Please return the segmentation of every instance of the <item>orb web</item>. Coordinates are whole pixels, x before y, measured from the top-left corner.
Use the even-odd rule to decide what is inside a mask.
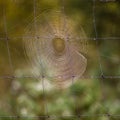
[[[68,19],[62,12],[58,11],[54,12],[45,12],[42,14],[36,17],[36,29],[34,29],[34,21],[30,23],[26,29],[26,35],[29,36],[29,39],[24,39],[25,47],[25,48],[29,61],[32,65],[34,69],[33,70],[33,74],[36,76],[44,76],[50,84],[54,85],[58,87],[66,87],[71,85],[72,83],[73,75],[75,81],[80,79],[83,75],[86,69],[87,64],[87,60],[82,53],[86,51],[86,42],[85,38],[86,36],[82,28],[78,31],[73,21]]]

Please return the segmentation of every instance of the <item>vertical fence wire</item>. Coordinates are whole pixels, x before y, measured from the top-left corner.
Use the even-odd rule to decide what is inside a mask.
[[[45,78],[43,71],[42,73],[43,74],[39,76],[38,79],[41,79],[42,83],[42,85],[43,91],[42,89],[43,93],[43,95],[44,99],[43,97],[44,101],[44,105],[45,109],[44,107],[45,116],[48,116],[48,111],[46,98],[45,91],[44,77]],[[40,38],[36,36],[37,34],[37,20],[36,22],[37,14],[37,0],[33,0],[33,4],[34,18],[34,25],[35,35],[35,39],[38,43],[38,40],[36,40]],[[40,64],[42,69],[41,61],[40,59]],[[41,51],[39,51],[40,53],[41,56]]]

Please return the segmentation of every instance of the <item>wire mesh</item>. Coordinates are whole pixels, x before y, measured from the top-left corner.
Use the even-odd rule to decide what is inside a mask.
[[[109,109],[108,106],[103,106],[105,105],[101,102],[100,105],[103,107],[100,109],[104,109],[104,113],[100,114],[83,114],[79,113],[79,111],[77,107],[77,102],[79,103],[75,96],[73,94],[72,98],[74,102],[73,109],[76,109],[77,113],[78,114],[62,115],[52,115],[48,107],[47,99],[46,90],[45,77],[43,74],[42,77],[38,75],[39,76],[28,75],[18,76],[14,75],[14,65],[11,55],[12,57],[10,50],[10,46],[9,44],[11,40],[16,40],[21,41],[21,39],[27,39],[29,42],[29,39],[36,39],[37,37],[42,38],[42,36],[30,36],[22,35],[14,36],[9,35],[7,25],[6,10],[7,9],[3,8],[3,15],[4,31],[5,37],[0,37],[0,40],[5,42],[8,56],[9,66],[11,71],[11,75],[0,75],[0,79],[10,80],[14,81],[16,79],[37,79],[35,80],[41,79],[42,83],[43,101],[44,101],[43,103],[44,115],[37,115],[39,116],[33,115],[28,116],[14,115],[7,116],[1,115],[0,118],[1,120],[6,119],[23,119],[41,119],[45,120],[46,119],[50,120],[55,119],[76,119],[80,120],[81,119],[83,120],[87,118],[99,118],[100,120],[100,116],[103,120],[110,120],[114,119],[118,120],[120,119],[120,115],[119,114],[115,114],[109,113]],[[97,79],[100,85],[100,91],[102,95],[101,99],[100,101],[104,101],[104,97],[106,96],[106,90],[104,84],[104,82],[108,79],[112,79],[119,80],[120,76],[119,74],[114,75],[108,74],[107,75],[103,69],[104,68],[103,63],[103,57],[105,57],[101,55],[101,50],[99,46],[99,43],[101,40],[110,42],[110,41],[114,40],[115,41],[119,41],[120,39],[120,37],[118,36],[107,36],[105,37],[101,35],[101,38],[97,29],[97,16],[96,18],[97,12],[97,8],[96,8],[98,0],[91,0],[92,6],[92,10],[89,11],[92,11],[92,23],[94,31],[94,36],[85,38],[80,37],[72,38],[78,40],[88,40],[94,42],[97,49],[96,51],[98,63],[99,70],[99,74],[97,75],[93,75],[85,76],[85,79]],[[39,12],[38,8],[37,7],[38,1],[36,0],[34,0],[32,1],[33,9],[34,27],[35,28],[33,28],[36,33],[37,29],[37,23],[36,21],[37,15]],[[64,15],[65,13],[65,0],[62,0],[61,3],[61,10]],[[72,76],[73,77],[71,82],[74,83],[74,77]],[[106,1],[99,1],[100,2],[108,2]],[[107,1],[110,2],[116,2],[114,1]],[[19,112],[19,107],[17,109]],[[12,1],[15,2],[17,1]],[[107,57],[109,56],[104,56]],[[53,106],[54,108],[54,103]],[[88,2],[87,0],[86,2]]]

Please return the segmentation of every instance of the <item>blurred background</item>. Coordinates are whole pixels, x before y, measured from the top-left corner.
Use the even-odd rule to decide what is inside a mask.
[[[10,120],[13,118],[1,117],[4,116],[28,116],[24,118],[15,118],[17,119],[26,120],[30,120],[34,119],[39,120],[51,119],[60,120],[73,120],[77,119],[82,120],[119,120],[120,117],[114,115],[120,115],[120,49],[120,3],[118,0],[109,2],[105,2],[100,0],[96,0],[95,5],[92,0],[64,0],[64,3],[60,0],[0,0],[0,116],[0,120]],[[77,28],[78,30],[82,27],[88,39],[88,48],[87,53],[83,53],[86,57],[88,61],[88,65],[84,77],[79,80],[68,88],[64,89],[56,89],[58,88],[50,89],[48,85],[44,85],[44,90],[40,81],[33,77],[29,77],[33,75],[32,74],[31,66],[26,57],[22,36],[24,36],[26,28],[34,18],[34,6],[36,9],[36,16],[41,14],[45,14],[46,10],[52,11],[56,10],[60,10],[64,4],[65,9],[65,15],[77,24]],[[97,36],[94,29],[94,15],[96,18],[96,26],[98,42],[93,39]],[[45,117],[41,117],[31,118],[34,116],[41,116],[44,115],[48,115],[53,116],[49,118]],[[102,114],[111,114],[111,116],[104,115]],[[79,115],[84,115],[80,117],[82,118],[76,117]]]

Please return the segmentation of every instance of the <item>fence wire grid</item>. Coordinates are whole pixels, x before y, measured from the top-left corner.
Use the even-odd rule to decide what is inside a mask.
[[[102,95],[102,98],[100,99],[104,100],[104,97],[106,96],[105,89],[106,91],[104,83],[107,80],[119,81],[120,77],[120,72],[114,74],[108,73],[106,74],[103,69],[104,69],[103,62],[103,58],[109,58],[109,56],[105,55],[106,56],[102,56],[100,48],[100,41],[110,41],[108,42],[114,41],[114,44],[117,40],[118,45],[120,43],[120,39],[119,35],[115,36],[104,36],[104,32],[100,37],[98,30],[97,23],[98,25],[97,11],[98,3],[102,4],[101,5],[101,6],[107,4],[116,4],[117,0],[81,0],[79,1],[84,1],[83,3],[91,2],[90,3],[91,7],[92,6],[90,10],[86,7],[87,10],[92,12],[91,14],[92,19],[90,24],[92,24],[94,32],[92,37],[87,36],[87,38],[74,38],[79,40],[81,39],[85,39],[94,43],[97,49],[97,59],[96,57],[98,64],[99,68],[99,74],[97,75],[91,75],[84,78],[87,79],[95,79],[99,82],[100,86],[100,91]],[[103,108],[105,111],[104,113],[88,114],[83,114],[79,113],[79,109],[76,114],[66,114],[60,115],[50,114],[48,109],[47,98],[45,85],[44,78],[46,76],[43,76],[42,81],[42,90],[43,98],[42,98],[44,102],[41,102],[41,104],[44,104],[44,115],[29,115],[29,112],[28,115],[15,114],[9,115],[1,115],[0,113],[0,120],[15,120],[13,119],[20,120],[26,119],[35,120],[57,120],[62,119],[67,120],[65,119],[72,120],[94,120],[94,118],[99,120],[120,120],[120,114],[114,114],[109,112],[110,107],[104,106],[101,102],[100,104]],[[10,35],[8,31],[12,31],[8,29],[8,25],[7,17],[6,13],[8,12],[3,3],[2,12],[3,18],[4,32],[1,34],[0,41],[5,43],[7,56],[5,57],[8,58],[8,64],[7,64],[10,70],[10,74],[1,74],[2,72],[0,74],[0,80],[8,80],[6,81],[12,83],[17,79],[29,79],[30,81],[33,79],[37,79],[35,76],[31,75],[24,75],[18,76],[20,75],[15,75],[14,70],[14,63],[12,57],[14,56],[11,54],[10,47],[11,47],[10,44],[11,40],[15,41],[16,40],[20,41],[24,39],[30,39],[31,37],[32,36],[17,35],[19,36]],[[31,4],[33,8],[34,24],[34,29],[36,30],[37,25],[36,22],[36,18],[41,9],[39,8],[38,7],[38,0],[30,0],[30,4]],[[72,1],[72,3],[76,2],[77,0],[70,0],[64,1],[66,0],[61,0],[59,6],[64,15],[65,14],[66,14],[65,10],[67,9],[66,6],[71,1]],[[77,101],[75,96],[73,95],[74,106],[76,110],[77,105]],[[19,0],[11,0],[10,2],[15,4],[19,3]],[[116,65],[116,67],[120,68],[120,63]],[[117,103],[119,103],[118,106],[120,110],[120,102]],[[33,36],[33,38],[36,37],[42,37],[40,36]],[[27,89],[23,89],[24,93],[26,90]],[[119,18],[120,16],[120,12],[118,11],[116,12],[119,12]],[[115,69],[110,67],[109,69]],[[2,106],[0,101],[0,107]],[[50,1],[48,0],[48,5]],[[19,110],[19,105],[18,108],[18,112]],[[119,5],[119,9],[120,11],[120,7]],[[112,28],[108,28],[108,30],[110,29]],[[119,102],[119,98],[118,96],[118,100]],[[112,48],[115,49],[117,48]],[[54,108],[54,103],[53,106]],[[41,0],[43,1],[45,0]]]

